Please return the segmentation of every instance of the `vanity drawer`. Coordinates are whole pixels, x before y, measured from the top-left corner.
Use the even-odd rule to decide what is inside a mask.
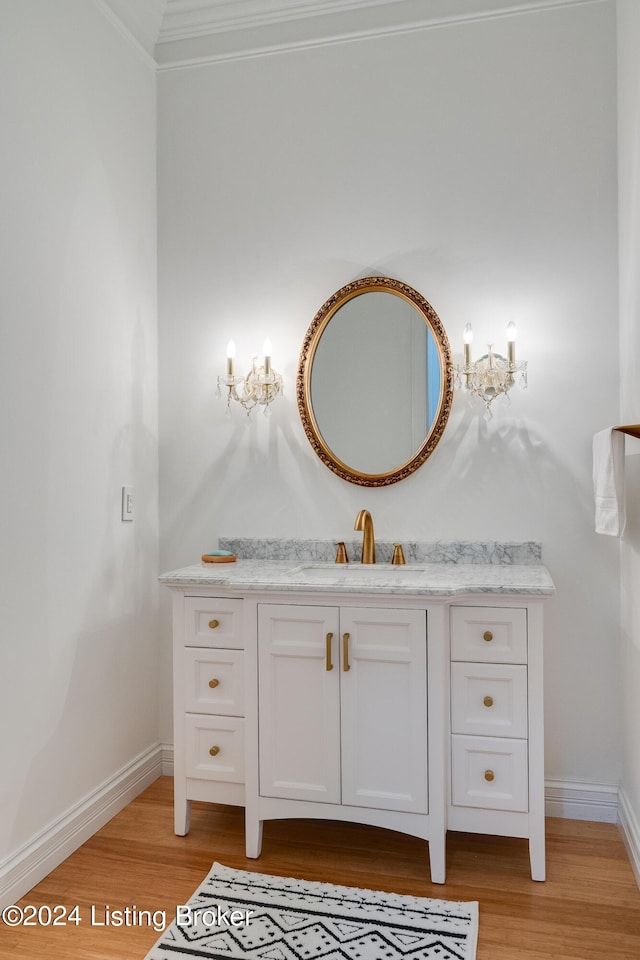
[[[451,666],[451,727],[453,733],[516,738],[526,738],[528,730],[527,689],[527,667],[523,665],[453,662]]]
[[[451,606],[451,659],[458,661],[475,661],[501,663],[516,663],[527,664],[527,615],[525,609],[514,608],[467,607]]]
[[[205,650],[196,648],[184,650],[184,656],[186,685],[185,696],[185,708],[187,712],[231,716],[244,716],[244,652],[239,650]]]
[[[185,718],[186,750],[186,777],[191,778],[244,783],[244,719],[232,717],[212,717],[187,714]]]
[[[452,805],[457,806],[524,812],[528,811],[528,753],[526,740],[453,735],[452,740]]]
[[[185,597],[184,602],[185,630],[184,637],[186,646],[218,648],[229,648],[242,649],[244,645],[242,633],[242,600],[194,597]]]

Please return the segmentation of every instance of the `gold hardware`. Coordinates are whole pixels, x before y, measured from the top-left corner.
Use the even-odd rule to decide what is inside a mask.
[[[490,696],[485,696],[483,702],[485,707],[492,707],[494,702],[492,697]]]
[[[344,542],[339,542],[335,545],[337,546],[337,551],[335,561],[337,563],[347,563],[348,561],[345,544]]]
[[[354,526],[354,530],[363,531],[363,540],[361,560],[362,564],[372,564],[376,562],[375,553],[375,542],[373,522],[370,514],[368,510],[360,510],[356,518]]]
[[[640,438],[640,424],[633,424],[627,425],[617,426],[612,429],[635,437]]]
[[[209,687],[213,689],[217,687],[218,686],[220,681],[218,679],[214,678],[209,681]]]
[[[484,776],[485,780],[489,782],[493,781],[495,776],[493,771],[491,770],[486,770]]]
[[[398,543],[394,543],[394,550],[392,560],[392,565],[402,565],[406,563],[403,551],[402,545]]]
[[[330,671],[334,668],[331,660],[331,648],[333,637],[333,633],[327,633],[326,638],[326,671]]]
[[[217,756],[218,755],[220,751],[220,747],[218,746],[212,746],[209,750],[209,754],[213,757]]]
[[[210,621],[208,625],[210,629],[214,629],[218,627],[220,622],[216,619],[214,619]]]
[[[483,639],[488,642],[492,641],[493,639],[493,633],[490,631],[485,631],[483,635]]]
[[[343,635],[343,671],[346,672],[350,670],[350,666],[348,658],[348,647],[350,636],[349,632]]]

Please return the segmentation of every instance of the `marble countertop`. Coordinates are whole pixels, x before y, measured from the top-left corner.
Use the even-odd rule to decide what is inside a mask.
[[[358,563],[339,564],[312,560],[254,559],[226,563],[198,563],[163,574],[158,580],[166,586],[176,588],[213,586],[238,591],[270,591],[368,594],[443,597],[465,594],[492,594],[530,596],[549,596],[554,594],[555,588],[548,570],[541,563],[413,562],[399,567],[384,562],[366,566]]]

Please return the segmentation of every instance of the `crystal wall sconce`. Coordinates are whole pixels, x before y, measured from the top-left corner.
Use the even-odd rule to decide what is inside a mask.
[[[488,409],[495,398],[500,395],[507,395],[512,386],[517,382],[525,389],[527,385],[527,361],[516,361],[515,355],[516,327],[512,320],[507,326],[507,358],[494,352],[491,344],[488,344],[488,352],[475,361],[471,360],[471,346],[474,337],[471,324],[467,323],[464,330],[464,363],[455,366],[456,387],[467,389],[484,401]]]
[[[263,364],[258,367],[256,354],[251,357],[251,368],[245,376],[237,376],[234,370],[236,349],[234,341],[230,340],[227,347],[226,375],[217,377],[217,394],[220,399],[225,388],[227,397],[227,407],[230,411],[232,401],[240,403],[248,415],[255,406],[263,406],[265,415],[270,415],[269,406],[282,391],[282,377],[272,366],[272,342],[268,339],[263,344]]]

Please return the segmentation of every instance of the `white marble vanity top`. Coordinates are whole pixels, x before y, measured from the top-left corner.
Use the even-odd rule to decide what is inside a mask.
[[[500,594],[550,596],[556,591],[547,568],[538,563],[439,563],[417,562],[395,567],[387,563],[364,565],[358,563],[338,564],[308,560],[239,559],[230,563],[198,563],[163,574],[159,579],[164,585],[176,588],[213,586],[238,591],[274,591],[377,594],[382,595],[453,596],[460,594]]]

